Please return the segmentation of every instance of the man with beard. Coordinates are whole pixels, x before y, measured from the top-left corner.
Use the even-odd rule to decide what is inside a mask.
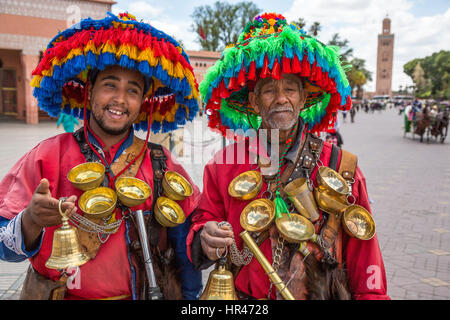
[[[139,22],[130,14],[111,15],[101,20],[87,19],[57,35],[50,43],[41,61],[33,73],[34,94],[40,108],[56,118],[61,112],[83,118],[85,126],[74,133],[60,134],[41,142],[18,161],[0,183],[0,259],[15,262],[29,259],[31,263],[21,294],[22,299],[152,299],[149,279],[152,274],[165,299],[196,299],[201,289],[201,273],[194,270],[187,257],[185,240],[190,222],[190,214],[198,204],[200,193],[186,172],[165,148],[148,142],[150,132],[169,132],[193,119],[197,112],[198,88],[187,55],[175,40],[148,24]],[[71,169],[86,162],[101,163],[106,169],[103,185],[115,193],[118,177],[134,177],[146,183],[150,188],[149,196],[143,203],[130,207],[119,201],[111,215],[102,219],[95,219],[81,211],[78,200],[83,192],[70,183],[67,176]],[[178,202],[187,219],[171,229],[159,224],[154,215],[155,201],[162,196],[162,181],[165,171],[172,171],[184,176],[192,186],[192,195]],[[60,211],[65,212],[77,229],[81,246],[89,260],[80,266],[61,270],[46,264],[51,254],[55,230],[62,224]],[[154,274],[147,273],[148,258],[144,261],[136,211],[141,211],[147,232]],[[135,136],[135,129],[147,131],[146,141]]]
[[[295,299],[387,299],[385,270],[377,238],[374,232],[364,240],[344,231],[343,224],[337,217],[322,210],[304,210],[287,196],[285,188],[289,182],[302,181],[311,190],[318,187],[318,172],[320,167],[328,166],[342,174],[343,185],[350,185],[344,207],[354,203],[365,209],[370,218],[370,209],[364,176],[357,165],[356,156],[323,141],[313,134],[333,129],[338,110],[348,110],[351,106],[351,90],[341,65],[336,48],[327,46],[307,34],[293,24],[288,24],[283,16],[272,13],[258,16],[247,25],[235,44],[229,46],[219,61],[209,70],[200,86],[210,127],[226,136],[238,140],[217,153],[204,169],[204,189],[198,209],[193,214],[191,230],[188,236],[188,254],[195,266],[200,269],[206,268],[227,254],[227,265],[233,271],[237,296],[241,299],[280,299],[284,296],[275,288],[279,283],[272,283],[269,276],[240,237],[245,228],[249,233]],[[311,222],[317,237],[316,241],[296,240],[300,229],[295,229],[295,220],[284,230],[275,221],[287,221],[297,210]],[[231,183],[235,178],[245,173],[249,176],[262,176],[261,189],[236,190]],[[256,200],[270,200],[266,210],[249,211],[247,220],[241,214]],[[274,206],[272,218],[267,213],[271,210]],[[247,180],[248,185],[254,180]]]

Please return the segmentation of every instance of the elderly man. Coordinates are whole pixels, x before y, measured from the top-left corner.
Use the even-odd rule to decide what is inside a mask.
[[[181,165],[176,162],[168,150],[148,142],[150,130],[168,132],[193,119],[198,109],[197,102],[198,90],[188,58],[176,41],[148,24],[139,22],[130,14],[111,15],[101,20],[85,19],[79,24],[60,33],[52,40],[33,74],[34,93],[41,108],[56,118],[61,112],[83,118],[85,126],[74,133],[61,134],[41,142],[18,161],[0,183],[0,259],[13,262],[29,259],[31,263],[20,298],[27,299],[159,299],[158,285],[165,299],[196,299],[201,287],[201,273],[193,269],[187,257],[185,240],[190,221],[190,214],[198,204],[200,193]],[[135,177],[146,183],[152,190],[141,204],[134,205],[119,201],[110,216],[98,219],[81,211],[80,204],[75,201],[83,194],[68,179],[68,173],[73,167],[86,163],[103,163],[106,170],[103,185],[115,194],[118,177]],[[153,214],[156,201],[162,194],[162,173],[167,170],[175,171],[185,177],[193,186],[192,195],[178,203],[188,218],[185,223],[172,228],[160,225]],[[87,259],[80,259],[66,268],[56,264],[47,264],[54,244],[53,237],[61,223],[60,211],[65,212],[77,227],[81,246]],[[137,227],[143,219],[148,233],[154,274],[147,272],[148,258],[143,251],[142,234]],[[134,128],[147,130],[147,139],[143,140],[135,136]],[[141,221],[137,216],[137,211],[144,213]],[[103,191],[100,195],[107,196],[109,192]],[[68,257],[58,256],[63,260]]]
[[[194,212],[192,225],[188,238],[188,253],[196,268],[205,268],[229,252],[228,262],[235,276],[235,288],[240,299],[278,299],[282,297],[261,266],[240,238],[243,227],[240,220],[242,211],[252,200],[260,198],[274,200],[276,220],[286,214],[283,203],[291,214],[294,210],[287,199],[284,188],[289,182],[302,177],[306,178],[311,188],[316,187],[319,166],[328,166],[342,173],[352,187],[348,199],[370,211],[365,179],[356,164],[356,156],[320,140],[311,133],[330,130],[337,118],[337,110],[347,110],[351,107],[350,88],[335,48],[327,47],[295,26],[287,24],[285,18],[276,14],[262,14],[248,24],[236,43],[228,47],[219,61],[211,68],[200,86],[210,127],[239,141],[220,150],[204,169],[204,190],[198,209]],[[306,242],[306,250],[297,243],[288,240],[273,221],[267,230],[254,231],[252,235],[260,250],[280,276],[295,299],[387,299],[385,271],[376,235],[367,240],[350,237],[332,215],[321,210],[316,217],[308,217],[314,225],[315,232],[321,239],[320,243]],[[263,178],[261,190],[253,199],[239,199],[228,192],[230,182],[239,175],[250,170],[259,171]],[[258,136],[254,137],[254,130],[258,130]]]

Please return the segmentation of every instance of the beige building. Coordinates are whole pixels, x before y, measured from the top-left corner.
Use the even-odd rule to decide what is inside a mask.
[[[392,96],[392,74],[393,68],[394,34],[391,34],[391,21],[387,16],[382,23],[382,33],[378,35],[377,61],[376,84],[376,88],[375,95],[387,95]]]
[[[32,95],[32,88],[30,84],[32,71],[37,65],[42,53],[52,38],[56,35],[58,31],[63,30],[82,19],[89,17],[101,20],[116,2],[112,0],[0,0],[0,117],[22,120],[29,124],[37,124],[40,119],[48,119],[47,114],[38,109],[36,100]],[[207,69],[215,63],[220,57],[220,53],[203,51],[187,51],[192,66],[198,83],[200,83]]]
[[[111,0],[0,0],[0,116],[5,116],[23,120],[29,124],[37,124],[41,118],[47,118],[46,113],[38,110],[37,103],[32,94],[32,89],[30,85],[32,71],[36,67],[44,49],[57,32],[65,29],[81,19],[89,17],[96,19],[103,18],[115,2]]]

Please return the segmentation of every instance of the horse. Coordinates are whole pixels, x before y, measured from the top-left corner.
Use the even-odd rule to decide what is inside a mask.
[[[449,110],[447,107],[444,111],[440,111],[437,115],[433,124],[429,129],[429,133],[433,136],[438,140],[438,139],[440,135],[440,143],[444,143],[446,137],[448,132],[449,118],[450,118],[449,114]]]
[[[414,138],[414,134],[416,134],[420,136],[420,142],[423,142],[423,136],[426,132],[427,134],[427,143],[429,140],[429,130],[427,130],[430,125],[432,121],[429,111],[429,107],[425,107],[424,106],[423,111],[416,113],[415,121],[414,122],[415,129],[413,132],[413,140]]]

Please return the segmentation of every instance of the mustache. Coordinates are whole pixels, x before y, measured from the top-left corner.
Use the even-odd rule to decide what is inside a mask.
[[[275,113],[280,112],[293,112],[294,110],[292,106],[288,104],[282,105],[276,104],[278,105],[274,105],[274,107],[270,108],[268,112],[269,117],[270,116]]]

